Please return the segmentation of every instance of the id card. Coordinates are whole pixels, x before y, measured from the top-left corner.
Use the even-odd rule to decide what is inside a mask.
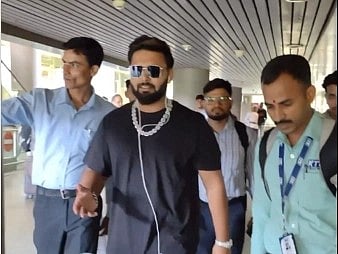
[[[294,235],[290,233],[288,233],[279,238],[282,254],[297,254],[296,246],[295,244]]]

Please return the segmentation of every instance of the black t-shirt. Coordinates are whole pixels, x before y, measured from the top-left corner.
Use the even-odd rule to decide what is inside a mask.
[[[265,123],[267,117],[267,113],[265,109],[261,108],[257,111],[259,117],[258,118],[258,125],[261,125]]]
[[[174,101],[169,121],[155,134],[147,137],[141,136],[139,145],[137,132],[132,122],[131,111],[131,103],[109,113],[102,121],[85,157],[85,162],[89,167],[105,176],[112,176],[112,202],[110,214],[108,253],[126,253],[130,254],[151,253],[157,253],[157,236],[154,217],[143,184],[139,150],[140,144],[144,171],[145,184],[156,213],[160,231],[161,252],[165,254],[189,254],[195,253],[198,239],[198,218],[199,214],[198,201],[198,170],[220,170],[220,153],[218,145],[212,130],[202,115],[189,109]],[[156,125],[164,113],[164,109],[155,113],[141,113],[142,125],[152,123]]]

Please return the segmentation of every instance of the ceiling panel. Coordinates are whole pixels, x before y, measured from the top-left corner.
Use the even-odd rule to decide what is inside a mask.
[[[300,54],[310,60],[314,71],[314,81],[322,77],[322,73],[336,69],[336,40],[332,38],[332,34],[336,35],[336,0],[309,0],[302,3],[291,3],[284,0],[144,0],[128,0],[123,10],[118,10],[113,7],[111,0],[1,0],[1,10],[2,32],[6,34],[13,35],[52,46],[59,45],[72,37],[79,36],[90,36],[102,43],[106,57],[113,62],[127,66],[127,57],[128,45],[138,36],[145,34],[158,37],[166,41],[171,47],[174,55],[176,68],[194,68],[209,69],[211,78],[218,77],[229,80],[234,86],[242,87],[245,93],[259,93],[260,72],[268,60],[280,54]],[[233,50],[242,49],[246,53],[241,57],[237,57]],[[302,44],[303,47],[294,49],[287,46],[291,44]],[[192,50],[186,51],[181,44],[188,44],[192,46]],[[335,57],[325,52],[333,52]],[[329,37],[325,41],[322,37]]]

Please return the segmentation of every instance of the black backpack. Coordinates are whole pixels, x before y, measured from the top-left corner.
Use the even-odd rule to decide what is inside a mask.
[[[244,167],[246,167],[247,155],[247,149],[249,145],[249,140],[248,135],[246,129],[246,125],[243,123],[239,121],[235,121],[234,123],[236,131],[239,137],[241,144],[244,149],[245,154],[244,155]],[[247,178],[246,174],[245,176],[245,180]]]
[[[330,182],[330,178],[336,174],[337,174],[337,135],[336,122],[330,119],[324,119],[321,137],[320,161],[322,172],[328,187],[334,196],[336,196],[336,187]],[[271,198],[269,188],[265,178],[265,163],[267,155],[267,151],[269,151],[273,142],[274,142],[276,133],[275,128],[272,128],[265,132],[261,140],[259,148],[259,161],[261,169],[261,177],[263,181],[266,192],[271,201]]]
[[[236,131],[237,132],[242,146],[243,146],[245,152],[245,156],[246,158],[247,149],[249,145],[249,143],[248,136],[246,130],[246,125],[244,123],[237,121],[234,122],[234,123]],[[246,159],[245,160],[246,162]]]

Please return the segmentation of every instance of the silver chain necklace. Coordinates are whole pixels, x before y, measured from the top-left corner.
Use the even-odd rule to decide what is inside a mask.
[[[138,107],[139,105],[137,100],[133,103],[131,112],[132,120],[134,126],[138,133],[143,136],[150,136],[158,132],[162,126],[166,124],[169,120],[170,116],[170,113],[172,109],[172,100],[166,99],[166,110],[159,122],[156,124],[154,128],[149,131],[144,131],[142,130],[141,121],[141,113]],[[140,124],[138,121],[136,114],[136,108],[138,109]]]

